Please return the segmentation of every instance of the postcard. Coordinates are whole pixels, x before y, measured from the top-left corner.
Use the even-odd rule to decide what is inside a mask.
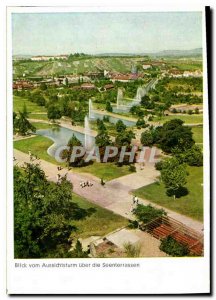
[[[186,8],[183,4],[181,9],[134,7],[115,7],[7,6],[7,221],[7,294],[180,294],[209,293],[210,285],[209,256],[210,244],[210,194],[208,93],[206,31],[209,7]]]

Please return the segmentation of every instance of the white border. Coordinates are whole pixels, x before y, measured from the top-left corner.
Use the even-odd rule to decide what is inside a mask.
[[[204,98],[206,102],[204,106],[204,150],[205,173],[204,180],[204,204],[205,218],[204,222],[205,234],[205,254],[204,258],[182,258],[178,259],[170,258],[146,258],[138,259],[142,266],[142,269],[105,269],[97,270],[97,272],[85,270],[77,269],[73,272],[69,269],[61,269],[57,271],[45,269],[43,271],[34,269],[30,270],[14,269],[13,248],[13,192],[11,187],[12,181],[12,140],[8,137],[7,146],[7,184],[8,202],[7,209],[8,217],[7,230],[8,278],[7,283],[8,293],[17,294],[43,294],[47,293],[56,294],[80,293],[99,294],[109,293],[116,294],[122,293],[136,294],[143,293],[147,294],[162,293],[203,293],[209,291],[209,216],[209,168],[208,127],[207,76],[206,64],[205,21],[203,17],[203,58]],[[88,6],[68,8],[52,7],[38,7],[34,8],[30,7],[13,7],[8,8],[7,28],[8,35],[7,64],[8,71],[7,94],[7,134],[12,137],[12,92],[11,88],[12,84],[12,73],[11,56],[12,52],[11,37],[11,27],[10,16],[11,12],[29,12],[33,10],[37,12],[92,11],[96,12],[103,11],[169,11],[203,11],[203,7],[198,7],[194,5],[183,6],[182,4],[167,6],[155,6],[151,3],[143,7],[140,5],[135,7],[129,6],[119,6],[117,1],[118,5],[110,7]],[[105,262],[127,262],[132,261],[125,259],[106,259]],[[85,259],[84,262],[88,261],[92,263],[99,259]],[[37,1],[32,1],[30,5],[39,5]],[[70,263],[78,260],[74,259],[68,260],[64,259]],[[25,6],[27,1],[20,1],[20,5],[25,2]],[[38,262],[40,260],[28,260],[28,262],[33,261]],[[10,5],[16,1],[8,1]],[[60,259],[51,261],[61,262]]]

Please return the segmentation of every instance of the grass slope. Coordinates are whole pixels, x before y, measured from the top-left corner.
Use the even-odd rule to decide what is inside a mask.
[[[175,200],[171,197],[167,197],[165,187],[163,183],[154,183],[144,187],[137,189],[134,193],[139,197],[144,198],[162,206],[187,216],[191,217],[200,221],[204,220],[203,219],[203,186],[201,185],[203,182],[203,167],[188,167],[189,175],[187,179],[187,183],[186,187],[188,188],[189,194]]]
[[[193,139],[194,139],[196,143],[203,143],[203,127],[197,126],[198,127],[193,127],[192,129],[193,135]]]
[[[154,122],[158,122],[162,124],[173,119],[180,119],[186,123],[184,124],[194,124],[203,123],[203,115],[200,114],[196,115],[179,115],[178,114],[174,115],[164,116],[160,118],[159,117],[155,117],[153,120]]]
[[[96,212],[91,215],[92,216],[85,218],[87,219],[77,221],[73,221],[73,223],[78,229],[79,230],[75,233],[75,237],[80,238],[87,238],[91,236],[103,236],[117,229],[127,225],[128,223],[127,219],[115,214],[112,212],[97,205],[93,204],[84,198],[81,197],[74,193],[72,198],[74,202],[78,203],[80,207],[87,209],[88,208],[95,208]]]
[[[54,142],[49,139],[42,136],[36,136],[34,137],[17,141],[14,142],[14,148],[23,152],[27,154],[29,150],[33,154],[37,155],[39,158],[55,164],[57,165],[61,165],[65,166],[65,164],[61,164],[57,162],[54,158],[48,155],[47,150]],[[79,168],[73,168],[73,171],[76,172],[89,173],[94,175],[99,178],[103,178],[106,181],[123,176],[131,173],[129,170],[129,166],[125,166],[119,167],[113,163],[99,163],[95,162],[91,165]],[[41,125],[39,122],[39,128]]]
[[[46,113],[46,111],[45,107],[41,106],[38,105],[32,102],[31,102],[25,98],[17,96],[14,96],[13,99],[13,110],[14,112],[18,112],[19,110],[23,111],[22,110],[25,103],[28,112],[33,113],[31,112],[38,113]]]
[[[25,139],[17,141],[14,142],[14,148],[18,150],[28,154],[29,151],[31,151],[31,153],[38,156],[39,158],[55,164],[59,164],[55,159],[48,155],[47,150],[53,143],[54,142],[45,137],[41,136],[36,136],[34,137]]]

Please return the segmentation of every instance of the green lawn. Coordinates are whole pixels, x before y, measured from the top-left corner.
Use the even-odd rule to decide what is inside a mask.
[[[203,188],[201,184],[203,183],[203,167],[188,167],[189,175],[187,179],[187,187],[189,191],[189,194],[180,198],[175,199],[174,201],[173,197],[168,197],[166,194],[166,190],[163,183],[154,183],[142,188],[137,189],[134,193],[139,197],[147,199],[157,204],[187,216],[191,217],[200,221],[204,220],[203,219]]]
[[[45,160],[52,163],[59,164],[54,158],[49,155],[48,156],[47,150],[53,143],[54,142],[45,137],[41,136],[36,136],[34,137],[25,139],[17,141],[14,142],[14,148],[21,151],[25,153],[28,153],[28,151],[31,151],[32,154],[36,155],[41,159]]]
[[[57,124],[51,124],[40,122],[32,122],[32,124],[37,130],[40,129],[47,129],[59,127]]]
[[[41,114],[31,113],[29,115],[30,120],[31,119],[46,120],[48,120],[47,114],[43,114],[45,113]]]
[[[23,109],[24,102],[27,108],[27,111],[31,113],[31,112],[38,113],[36,112],[42,113],[46,112],[46,108],[44,106],[40,106],[32,102],[31,102],[25,98],[17,96],[14,96],[13,99],[13,110],[14,112],[18,112],[18,111]]]
[[[65,166],[65,164],[58,163],[54,158],[47,154],[47,150],[54,142],[49,139],[42,136],[38,136],[14,142],[14,148],[23,152],[27,154],[29,150],[33,154],[37,155],[39,158],[55,164],[57,165],[61,165]],[[113,163],[99,163],[95,162],[91,165],[79,168],[73,168],[74,173],[75,172],[89,173],[99,177],[97,178],[102,178],[106,181],[126,175],[131,173],[129,170],[129,166],[125,166],[119,167]]]
[[[72,198],[74,202],[78,203],[80,207],[87,209],[88,208],[95,208],[96,212],[91,215],[92,216],[85,218],[87,219],[77,221],[73,221],[73,223],[78,229],[78,230],[75,234],[76,239],[77,238],[86,238],[92,236],[103,236],[117,229],[127,225],[128,224],[128,220],[120,216],[115,214],[112,212],[97,205],[93,204],[84,198],[81,197],[76,194],[73,193],[73,197]]]
[[[181,115],[175,114],[177,115],[173,115],[165,116],[160,118],[158,117],[154,117],[153,122],[158,122],[162,124],[166,122],[171,120],[172,119],[180,119],[186,123],[187,124],[194,124],[203,123],[203,116],[202,114],[194,115]]]
[[[129,166],[125,166],[119,167],[115,164],[113,163],[101,163],[95,162],[91,165],[79,168],[73,169],[75,171],[85,173],[89,173],[94,175],[99,178],[103,178],[106,181],[112,180],[112,179],[127,175],[131,173],[129,170]]]
[[[192,128],[193,135],[193,139],[194,139],[196,143],[203,143],[203,127],[199,126],[195,127]]]

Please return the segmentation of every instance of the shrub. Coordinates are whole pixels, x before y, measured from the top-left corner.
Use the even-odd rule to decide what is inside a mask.
[[[133,229],[135,229],[139,227],[139,225],[138,221],[134,220],[129,220],[128,228]]]
[[[163,161],[162,160],[155,163],[155,169],[160,171],[161,169],[162,171],[163,165]]]
[[[171,256],[179,257],[186,256],[189,254],[189,250],[187,246],[181,244],[174,239],[170,236],[169,236],[161,241],[160,250],[166,253]]]
[[[140,256],[141,246],[139,245],[134,245],[129,242],[125,244],[124,243],[124,247],[126,254],[127,257],[138,257]]]
[[[131,164],[129,167],[129,171],[132,172],[136,172],[136,167],[135,166]]]
[[[144,223],[147,223],[156,218],[167,214],[166,213],[163,209],[157,209],[153,207],[150,205],[144,206],[146,205],[138,204],[136,208],[133,211],[133,212],[136,216],[139,222],[140,221]]]

